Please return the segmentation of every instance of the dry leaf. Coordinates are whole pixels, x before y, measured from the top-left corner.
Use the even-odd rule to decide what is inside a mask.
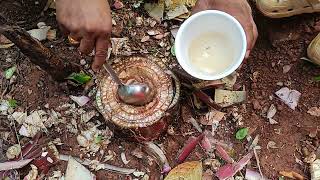
[[[309,109],[307,113],[313,116],[320,117],[320,107],[313,107]]]
[[[223,119],[226,113],[215,110],[212,110],[205,115],[200,118],[200,123],[203,125],[213,125],[214,122],[218,122],[217,123]]]
[[[304,180],[304,177],[301,175],[293,171],[287,172],[289,171],[280,171],[279,174],[286,177],[293,179],[302,180]]]
[[[319,159],[315,160],[315,161],[311,163],[310,168],[311,180],[319,180],[320,178],[320,159]]]
[[[225,83],[225,88],[229,90],[233,90],[233,87],[236,82],[237,78],[237,73],[235,72],[226,77],[221,79],[222,82]]]
[[[169,19],[170,20],[180,16],[189,12],[186,6],[182,4],[180,5],[179,5],[173,9],[169,10],[166,14],[166,19]]]
[[[246,91],[227,91],[229,90],[216,89],[215,92],[215,102],[221,106],[223,107],[227,107],[237,103],[240,103],[246,100]]]
[[[175,180],[179,179],[198,180],[202,180],[202,162],[197,161],[193,161],[191,162],[186,162],[177,166],[169,172],[168,176],[164,179],[167,180]]]
[[[165,7],[164,0],[159,0],[159,2],[157,3],[145,3],[144,8],[152,18],[153,18],[159,22],[161,22],[163,18],[164,10],[164,5]]]
[[[78,179],[85,180],[93,180],[95,179],[95,175],[93,174],[86,168],[73,158],[70,155],[69,159],[66,172],[65,179],[66,180],[74,180]]]
[[[285,87],[282,88],[275,93],[281,100],[293,110],[295,110],[295,109],[298,104],[299,99],[301,95],[301,93],[295,90],[290,90],[289,88]]]

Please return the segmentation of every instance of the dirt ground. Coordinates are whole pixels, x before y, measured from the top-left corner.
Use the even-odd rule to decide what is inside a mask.
[[[225,108],[221,111],[228,113],[226,120],[221,121],[215,138],[224,142],[233,144],[235,160],[241,158],[245,153],[246,142],[236,140],[234,136],[237,129],[241,127],[249,127],[252,137],[260,135],[259,145],[262,147],[259,153],[261,167],[265,176],[271,179],[278,179],[280,171],[296,171],[309,179],[309,169],[307,164],[297,164],[297,159],[304,160],[304,155],[302,151],[303,147],[308,147],[310,152],[313,148],[317,149],[319,145],[319,134],[314,139],[308,136],[311,130],[320,125],[320,118],[306,113],[310,107],[320,107],[320,83],[312,80],[320,74],[320,68],[300,58],[306,57],[306,50],[310,42],[320,31],[320,14],[311,14],[275,20],[264,17],[253,7],[255,20],[259,31],[259,37],[249,59],[245,61],[238,71],[239,75],[236,85],[244,86],[248,93],[248,101],[235,107]],[[10,85],[8,81],[2,78],[0,92],[6,97],[14,97],[18,102],[18,109],[28,112],[38,109],[45,109],[46,103],[51,108],[55,108],[65,103],[71,102],[68,95],[80,95],[84,92],[82,88],[66,88],[64,84],[60,84],[52,80],[46,73],[35,66],[20,52],[16,46],[8,49],[0,49],[0,68],[2,72],[16,63],[18,67],[17,81]],[[171,25],[180,23],[175,21],[158,24],[153,28],[149,26],[135,27],[135,17],[140,16],[147,19],[148,15],[140,8],[128,12],[132,1],[125,1],[125,8],[112,11],[116,23],[112,37],[129,37],[129,41],[134,48],[146,50],[151,54],[160,57],[166,56],[167,49],[159,46],[160,41],[170,44],[170,36],[160,40],[153,39],[143,43],[139,41],[149,29],[156,29],[162,32],[168,32]],[[9,21],[27,29],[35,28],[38,22],[44,21],[54,29],[58,29],[52,10],[41,12],[47,1],[19,0],[1,0],[0,5],[0,11]],[[117,154],[114,159],[107,162],[116,166],[137,168],[148,173],[150,179],[160,179],[160,167],[146,156],[139,158],[132,155],[132,150],[142,147],[138,144],[122,140],[120,137],[111,138],[111,143],[106,147],[105,151],[111,150]],[[180,118],[172,123],[174,133],[166,134],[155,142],[161,144],[167,155],[169,162],[173,164],[180,150],[189,137],[188,133],[197,135],[196,131],[191,124],[185,122]],[[59,153],[77,156],[86,156],[80,149],[76,139],[77,135],[65,131],[65,127],[61,125],[59,131],[55,128],[50,129],[46,135],[51,139],[60,138],[64,145],[58,147]],[[54,41],[45,41],[44,44],[55,52],[62,56],[74,57],[74,62],[79,62],[81,58],[76,49],[71,47],[58,31],[58,39]],[[283,86],[297,90],[302,94],[296,110],[291,110],[273,94]],[[10,132],[9,138],[4,141],[3,151],[9,146],[16,143],[15,133],[5,115],[0,115],[0,132]],[[275,105],[278,111],[274,118],[279,123],[272,126],[262,112],[269,108],[271,104]],[[99,179],[131,179],[123,175],[101,170],[95,173]],[[187,160],[199,160],[207,158],[204,151],[198,146]],[[242,115],[244,124],[240,126],[233,120],[232,111],[238,107],[238,113]],[[62,162],[51,168],[49,174],[56,169],[65,172],[66,162]],[[120,155],[124,151],[129,162],[126,166],[121,162]],[[277,148],[266,148],[269,141],[274,141]],[[101,116],[96,116],[92,121],[105,123]],[[291,69],[287,73],[283,73],[283,66],[290,65]],[[93,101],[83,109],[87,110],[94,109]],[[22,178],[28,171],[28,167],[20,172]],[[174,57],[170,54],[167,58],[169,62],[174,61]],[[90,65],[91,57],[84,57]],[[202,128],[211,130],[211,126]],[[251,166],[256,168],[256,161]],[[98,155],[91,159],[100,158]],[[86,71],[90,73],[87,66]],[[132,32],[136,32],[133,37]],[[79,129],[83,128],[79,124]]]

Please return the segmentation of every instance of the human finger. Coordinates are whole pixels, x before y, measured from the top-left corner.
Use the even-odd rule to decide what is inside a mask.
[[[79,48],[81,53],[87,54],[91,53],[94,47],[95,43],[95,38],[94,36],[90,34],[86,34],[81,40],[80,46]]]
[[[110,38],[109,40],[108,36],[102,35],[104,36],[100,36],[96,39],[95,46],[95,54],[94,61],[92,65],[92,69],[95,71],[98,71],[102,66],[106,59],[107,55],[107,51],[110,43],[109,44]]]

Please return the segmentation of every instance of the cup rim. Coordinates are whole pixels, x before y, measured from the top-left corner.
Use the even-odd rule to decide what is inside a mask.
[[[210,74],[207,75],[198,73],[190,67],[185,63],[187,61],[183,60],[181,51],[176,51],[176,57],[181,67],[189,74],[196,78],[204,80],[217,80],[225,77],[231,74],[232,73],[240,66],[244,59],[246,51],[247,45],[246,35],[242,26],[238,20],[229,14],[218,10],[206,10],[197,13],[188,18],[180,27],[177,33],[175,40],[175,45],[174,45],[176,50],[180,48],[182,44],[181,38],[182,40],[182,33],[187,27],[190,23],[196,19],[201,16],[210,14],[213,15],[221,15],[225,17],[231,21],[236,26],[238,31],[240,31],[243,47],[239,57],[235,63],[233,63],[231,67],[220,73],[215,75]]]

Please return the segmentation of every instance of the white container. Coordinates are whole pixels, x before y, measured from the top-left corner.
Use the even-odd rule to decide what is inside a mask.
[[[221,11],[213,10],[206,10],[193,15],[184,22],[179,29],[175,41],[175,51],[177,59],[182,68],[188,73],[194,77],[204,80],[215,80],[223,78],[229,75],[237,69],[241,64],[245,56],[247,46],[245,33],[241,25],[235,18],[228,14]],[[218,33],[222,33],[232,42],[233,50],[233,58],[232,62],[227,69],[223,70],[216,74],[208,73],[201,71],[192,65],[190,61],[189,54],[189,48],[192,41],[196,38],[205,33],[209,33],[211,32]]]

